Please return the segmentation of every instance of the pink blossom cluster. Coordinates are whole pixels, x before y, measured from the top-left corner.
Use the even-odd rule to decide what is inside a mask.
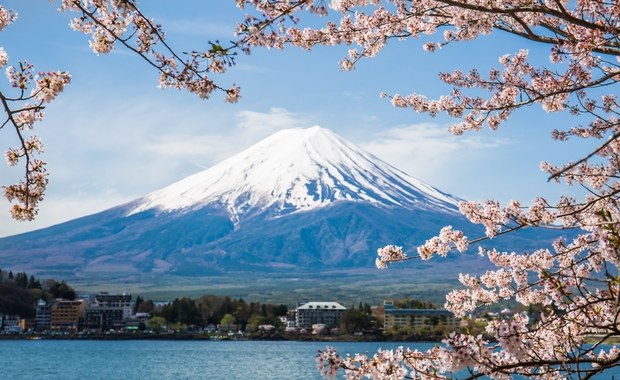
[[[4,197],[10,202],[14,202],[10,211],[13,218],[17,220],[32,220],[37,213],[38,204],[42,199],[48,183],[45,162],[35,157],[44,152],[44,147],[41,141],[32,131],[36,123],[42,121],[44,116],[43,111],[45,104],[50,103],[70,82],[70,75],[64,72],[34,73],[34,65],[24,61],[15,66],[8,66],[5,71],[9,83],[15,94],[0,91],[0,100],[3,106],[6,117],[0,128],[11,126],[18,138],[19,143],[18,147],[9,147],[4,154],[4,158],[9,166],[15,166],[23,162],[25,169],[25,177],[18,183],[3,186]],[[4,18],[3,23],[14,20],[15,14],[0,7],[0,18]],[[6,66],[8,62],[8,55],[4,49],[0,47],[0,66]]]
[[[8,62],[9,58],[8,55],[3,47],[0,47],[0,68],[5,66]]]
[[[23,91],[28,88],[33,78],[33,70],[34,66],[28,62],[24,61],[19,63],[19,67],[11,66],[7,67],[5,73],[10,84],[13,88],[17,88]]]
[[[342,361],[341,357],[339,356],[333,348],[328,346],[325,351],[319,351],[315,359],[317,369],[318,369],[321,376],[332,379],[336,377]]]
[[[403,251],[401,246],[388,245],[377,250],[378,257],[375,263],[378,269],[386,269],[388,263],[394,262],[398,262],[406,259],[407,257],[406,253]]]
[[[443,366],[441,358],[445,350],[436,347],[425,352],[401,347],[394,350],[379,350],[373,355],[362,354],[348,355],[342,358],[332,347],[327,347],[325,351],[319,351],[317,358],[317,367],[321,373],[327,372],[332,379],[340,369],[344,369],[346,379],[361,379],[365,378],[376,379],[391,379],[395,380],[406,379],[447,379],[436,368]]]
[[[473,223],[485,226],[485,234],[487,238],[492,238],[500,234],[525,226],[550,226],[557,222],[559,218],[558,214],[544,199],[539,197],[533,200],[527,209],[521,206],[521,202],[516,200],[512,200],[503,207],[495,200],[489,200],[482,202],[472,202],[464,201],[460,203],[459,208],[461,213],[465,216]]]
[[[32,106],[25,102],[23,109],[15,113],[14,120],[16,126],[21,132],[25,129],[33,129],[35,122],[43,120],[44,115],[42,111],[41,112],[42,107],[38,106]]]
[[[432,238],[426,241],[424,245],[417,248],[418,255],[421,259],[426,260],[430,259],[432,255],[437,254],[445,257],[451,249],[455,249],[460,252],[466,251],[469,243],[467,238],[462,231],[453,230],[452,226],[444,226],[441,230],[438,236]]]
[[[36,85],[32,92],[34,99],[43,103],[50,103],[59,93],[63,91],[65,86],[70,83],[71,78],[70,74],[63,72],[49,72],[47,73],[39,73],[35,78]]]
[[[9,25],[16,19],[17,15],[17,13],[11,10],[7,9],[1,5],[0,6],[0,31],[2,31],[5,27]]]
[[[448,252],[454,248],[460,252],[467,250],[468,244],[467,238],[462,231],[454,230],[451,226],[447,226],[441,229],[439,236],[429,239],[424,245],[417,248],[418,257],[424,260],[428,260],[435,254],[446,256]],[[410,259],[401,246],[388,245],[378,249],[377,254],[378,256],[375,263],[379,269],[386,269],[388,263],[398,262]]]
[[[5,74],[12,90],[0,91],[0,101],[5,113],[5,118],[0,125],[0,129],[11,128],[17,136],[18,145],[7,149],[4,153],[4,158],[9,166],[15,166],[23,162],[25,170],[25,175],[19,183],[2,186],[4,196],[9,202],[13,202],[10,211],[11,216],[17,220],[32,220],[37,213],[38,204],[42,199],[47,186],[47,173],[44,162],[36,157],[44,151],[44,147],[40,139],[32,131],[36,123],[42,121],[44,116],[43,111],[45,104],[50,103],[70,82],[70,75],[63,72],[35,73],[33,65],[25,61],[19,62],[16,66],[9,65],[9,56],[4,48],[0,46],[0,67],[6,67]],[[0,5],[0,31],[16,20],[18,14]]]

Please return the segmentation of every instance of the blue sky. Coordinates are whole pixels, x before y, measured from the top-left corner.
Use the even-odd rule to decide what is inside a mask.
[[[546,176],[537,168],[542,160],[558,163],[578,158],[579,144],[552,142],[549,132],[571,120],[567,115],[546,113],[536,106],[519,112],[498,132],[487,131],[456,137],[446,132],[451,119],[443,117],[433,118],[391,106],[389,100],[379,98],[379,92],[406,94],[416,92],[436,97],[451,90],[436,79],[440,71],[478,67],[482,72],[497,65],[498,56],[528,47],[531,56],[543,63],[548,62],[546,47],[539,47],[510,36],[494,35],[481,40],[452,46],[432,54],[422,51],[422,41],[394,42],[376,58],[364,61],[352,72],[340,72],[338,63],[349,47],[317,48],[310,52],[292,48],[283,51],[255,50],[252,55],[239,57],[238,64],[219,80],[224,85],[235,83],[242,88],[242,98],[239,104],[227,104],[219,94],[207,102],[187,93],[157,88],[157,73],[137,57],[123,50],[98,57],[89,50],[87,37],[67,27],[70,15],[57,12],[58,4],[43,0],[4,0],[3,5],[20,13],[17,21],[0,33],[0,44],[9,54],[11,65],[26,59],[40,71],[66,70],[72,74],[72,83],[46,111],[46,119],[36,127],[47,148],[43,159],[48,162],[50,185],[35,222],[16,222],[8,217],[9,202],[0,200],[0,236],[6,236],[47,226],[106,209],[139,197],[213,165],[282,128],[320,126],[328,128],[409,174],[457,197],[475,200],[491,198],[500,200],[519,199],[526,202],[538,195],[554,198],[573,189],[547,183]],[[235,24],[243,19],[244,13],[236,9],[233,0],[203,1],[176,1],[151,0],[142,2],[144,11],[162,25],[171,43],[181,51],[200,50],[210,40],[230,41]],[[10,168],[3,163],[0,169],[0,184],[7,184],[18,179],[22,168]],[[10,130],[0,130],[1,150],[14,142]],[[7,81],[1,78],[0,89],[8,91]]]

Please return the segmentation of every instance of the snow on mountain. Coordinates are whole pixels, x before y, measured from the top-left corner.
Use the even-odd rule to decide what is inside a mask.
[[[378,205],[454,211],[458,200],[400,171],[360,148],[346,141],[328,129],[316,126],[311,128],[281,130],[242,152],[214,166],[137,200],[129,215],[152,209],[169,211],[197,209],[209,205],[224,206],[235,223],[244,214],[268,210],[275,216],[320,208],[343,200],[368,202]]]

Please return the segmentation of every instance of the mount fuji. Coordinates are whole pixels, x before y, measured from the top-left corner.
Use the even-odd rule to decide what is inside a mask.
[[[399,207],[454,212],[457,199],[407,175],[341,138],[329,130],[319,127],[283,130],[209,169],[189,177],[134,202],[129,215],[155,209],[162,211],[190,211],[213,205],[226,210],[235,225],[255,213],[275,217],[316,210],[343,202],[367,203],[380,207]]]
[[[473,227],[458,213],[457,204],[459,199],[436,189],[400,171],[326,129],[313,127],[280,131],[242,152],[210,168],[131,202],[101,212],[37,231],[0,239],[0,267],[68,279],[99,279],[142,282],[149,278],[180,278],[228,275],[232,273],[293,276],[303,273],[373,271],[377,248],[392,243],[411,248],[434,235],[444,224],[471,231]],[[451,271],[463,270],[463,264],[458,264]]]

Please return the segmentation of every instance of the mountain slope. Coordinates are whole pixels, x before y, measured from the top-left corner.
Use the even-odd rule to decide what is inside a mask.
[[[407,175],[325,129],[315,127],[281,131],[215,166],[132,202],[92,215],[34,232],[0,239],[0,267],[69,279],[89,279],[93,284],[100,279],[130,282],[159,281],[165,277],[212,276],[245,273],[240,278],[264,275],[293,276],[306,273],[373,271],[377,248],[389,243],[413,248],[438,232],[446,224],[476,232],[457,212],[457,199]],[[482,268],[478,256],[468,255],[439,263],[419,263],[418,269],[433,268],[442,274]],[[507,246],[524,247],[532,242],[511,240]]]

